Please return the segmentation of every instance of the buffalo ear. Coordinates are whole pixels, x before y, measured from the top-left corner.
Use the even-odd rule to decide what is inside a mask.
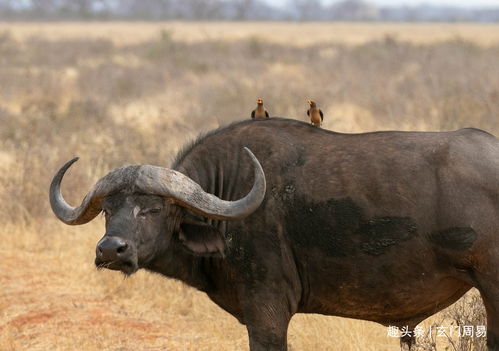
[[[217,253],[223,254],[225,247],[225,242],[222,235],[218,229],[206,223],[200,222],[194,223],[182,223],[180,232],[179,233],[179,240],[191,251],[198,254]]]

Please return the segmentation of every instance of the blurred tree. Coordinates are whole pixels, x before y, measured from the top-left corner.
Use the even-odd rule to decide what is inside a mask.
[[[127,0],[121,2],[122,8],[126,8],[126,17],[142,19],[148,19],[157,20],[174,18],[175,0]]]
[[[360,0],[344,0],[331,5],[329,12],[331,19],[339,20],[356,21],[376,20],[379,16],[379,9],[374,5],[368,2]]]
[[[55,14],[58,10],[58,8],[60,5],[58,0],[31,0],[32,16],[36,18],[46,18],[50,16],[50,14],[55,15]]]
[[[318,20],[361,21],[458,21],[499,22],[499,5],[474,9],[455,6],[428,5],[406,6],[384,6],[378,7],[371,2],[374,0],[335,0],[286,0],[283,5],[277,5],[269,0],[0,0],[0,20],[36,20],[59,19],[79,20],[84,19],[131,19],[154,20],[182,19],[193,20],[226,20],[230,19],[241,20],[253,19],[260,20],[296,20],[307,21]]]
[[[252,10],[255,4],[255,0],[235,0],[234,2],[235,14],[235,19],[240,20],[245,20],[249,18],[251,10]]]
[[[184,0],[187,8],[187,17],[191,19],[198,19],[202,20],[205,19],[209,19],[224,18],[220,14],[223,8],[224,3],[220,0]]]
[[[323,6],[321,0],[289,0],[289,6],[293,12],[292,16],[296,18],[301,21],[319,20],[322,19]]]
[[[3,18],[4,16],[6,17],[14,12],[14,1],[12,0],[0,0],[0,14]]]

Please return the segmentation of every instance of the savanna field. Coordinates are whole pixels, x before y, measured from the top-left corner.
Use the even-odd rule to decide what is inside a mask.
[[[118,165],[139,163],[169,166],[178,149],[201,133],[231,122],[248,118],[258,98],[262,98],[271,115],[306,120],[307,99],[316,100],[325,114],[324,128],[342,132],[357,132],[392,129],[444,131],[473,126],[499,135],[499,25],[437,24],[215,23],[0,23],[0,350],[248,350],[247,329],[198,291],[174,281],[141,271],[126,279],[120,273],[94,269],[95,245],[104,233],[104,220],[100,217],[85,226],[68,227],[55,219],[48,203],[48,186],[55,171],[74,155],[81,158],[64,179],[63,190],[65,198],[76,206],[96,180]],[[399,350],[399,339],[388,337],[386,328],[375,323],[314,315],[296,315],[291,322],[288,337],[290,350]],[[426,330],[432,325],[484,324],[480,301],[473,291],[455,305],[424,322]],[[416,350],[483,350],[483,340],[428,336],[422,338]]]

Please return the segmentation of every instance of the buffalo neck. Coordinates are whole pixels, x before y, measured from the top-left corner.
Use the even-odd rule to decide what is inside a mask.
[[[196,182],[206,191],[224,200],[236,200],[244,196],[251,189],[252,173],[250,161],[246,158],[240,162],[242,150],[227,150],[223,153],[223,157],[214,154],[213,150],[199,149],[191,151],[187,161],[183,160],[172,168],[186,175]],[[224,269],[224,259],[217,255],[196,255],[186,249],[178,238],[178,234],[174,233],[168,249],[158,255],[146,268],[150,270],[181,281],[202,291],[209,293],[215,289],[215,279],[211,278],[219,271]],[[188,216],[193,216],[214,226],[225,236],[229,228],[229,222],[203,218],[186,210]],[[243,165],[243,173],[247,173],[251,176],[242,180],[244,184],[240,187],[241,181],[238,170]]]
[[[207,292],[213,289],[212,284],[206,270],[205,257],[196,256],[186,250],[177,238],[173,238],[171,243],[167,250],[159,254],[146,268],[147,270],[161,274],[167,277],[179,280],[199,290]]]

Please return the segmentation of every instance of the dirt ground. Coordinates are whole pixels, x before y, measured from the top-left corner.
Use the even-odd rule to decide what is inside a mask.
[[[113,277],[105,272],[99,272],[91,266],[91,262],[80,262],[80,271],[75,271],[72,264],[64,266],[69,258],[54,252],[45,252],[20,250],[16,252],[1,250],[0,295],[0,350],[171,350],[200,349],[192,343],[211,336],[202,330],[196,330],[194,334],[180,332],[192,330],[189,325],[194,323],[186,313],[162,316],[150,306],[144,308],[136,298],[129,299],[133,291],[126,292],[127,288],[137,288],[136,278],[125,279],[117,274]],[[99,280],[109,278],[118,284],[106,283],[108,289],[103,289],[103,285],[92,287]],[[245,342],[231,341],[234,350],[242,348]],[[81,283],[79,274],[87,274],[87,280]],[[175,290],[188,289],[172,282]],[[120,300],[119,295],[124,294],[124,299]],[[185,309],[189,306],[188,300]]]
[[[50,269],[45,260],[55,259],[49,255],[25,254],[21,257],[14,254],[2,253],[2,273],[0,277],[0,283],[2,287],[1,300],[3,317],[8,319],[7,323],[0,326],[0,331],[4,336],[6,345],[9,349],[16,350],[28,349],[33,350],[68,349],[74,344],[74,349],[81,349],[77,345],[84,346],[99,345],[106,349],[139,349],[156,350],[163,349],[158,345],[172,332],[172,324],[160,320],[154,321],[135,316],[121,306],[117,305],[101,294],[66,289],[65,280],[70,279],[71,271],[66,272],[67,276],[61,276],[61,270]],[[122,338],[106,340],[104,332],[108,328],[112,328],[115,335],[126,335],[127,346],[122,346]],[[174,343],[172,349],[176,348]]]

